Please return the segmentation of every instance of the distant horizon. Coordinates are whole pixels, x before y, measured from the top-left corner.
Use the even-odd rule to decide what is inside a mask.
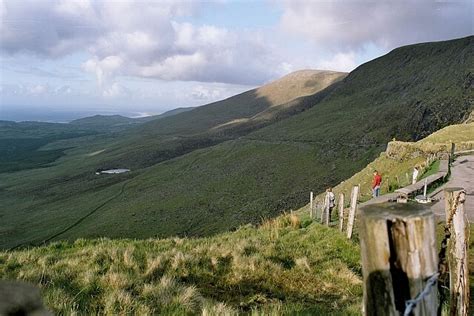
[[[5,109],[6,105],[2,105],[3,108],[0,108],[0,121],[26,122],[26,121],[50,123],[68,123],[75,120],[96,115],[104,115],[106,116],[119,115],[130,118],[138,118],[159,115],[177,108],[175,108],[158,113],[149,112],[135,112],[115,110],[99,109],[95,110],[91,109],[80,110],[72,109],[65,109],[61,110],[57,109],[53,111],[45,111],[33,107],[23,106],[19,109],[13,107]]]

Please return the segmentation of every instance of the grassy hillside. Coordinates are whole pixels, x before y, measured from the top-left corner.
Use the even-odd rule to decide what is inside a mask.
[[[450,123],[461,121],[470,110],[473,92],[463,85],[469,72],[465,67],[474,59],[469,53],[471,38],[448,42],[422,44],[401,48],[358,68],[322,100],[306,111],[258,130],[239,139],[223,143],[208,149],[200,150],[149,168],[146,173],[138,176],[127,185],[123,199],[114,201],[104,208],[96,230],[109,232],[105,220],[121,208],[120,216],[128,223],[134,219],[138,223],[135,229],[130,224],[124,229],[134,236],[144,231],[150,218],[156,221],[148,227],[157,233],[201,235],[232,228],[246,221],[258,221],[261,216],[274,216],[281,211],[305,205],[309,190],[321,191],[327,186],[336,184],[363,168],[384,150],[387,142],[392,139],[417,140]],[[115,228],[122,219],[113,219]],[[87,225],[79,233],[86,233]],[[426,88],[436,86],[435,90]]]
[[[260,228],[242,227],[238,231],[203,239],[123,240],[78,240],[73,243],[55,243],[48,246],[21,251],[0,253],[0,279],[18,279],[28,281],[41,286],[46,304],[58,315],[77,313],[81,315],[99,314],[176,315],[234,315],[238,313],[267,314],[358,315],[362,293],[358,246],[347,240],[338,231],[304,221],[302,225],[297,217],[288,215],[268,222]]]
[[[135,119],[119,115],[94,115],[94,116],[77,119],[70,122],[70,124],[76,125],[95,126],[101,125],[110,126],[116,125],[127,124],[133,124]]]
[[[138,240],[116,239],[77,240],[73,243],[57,242],[46,246],[10,252],[0,252],[0,280],[23,280],[38,285],[41,289],[43,298],[48,308],[58,315],[88,315],[92,314],[107,315],[127,314],[132,315],[239,315],[361,315],[362,288],[361,279],[360,252],[357,242],[349,241],[336,229],[313,223],[303,216],[302,222],[296,215],[290,214],[268,221],[258,228],[247,225],[234,232],[226,233],[211,237],[194,239],[178,238]],[[443,236],[443,224],[438,224],[437,229],[438,244]],[[474,260],[474,242],[470,241],[469,256]],[[470,271],[474,271],[474,261],[470,260]],[[471,272],[471,285],[474,285],[474,274]],[[474,224],[469,234],[474,234]]]
[[[341,192],[349,197],[353,186],[357,185],[361,186],[360,196],[361,201],[365,201],[371,198],[371,183],[374,171],[377,170],[383,175],[383,183],[381,189],[382,194],[392,192],[399,187],[405,186],[411,183],[412,172],[415,165],[423,168],[421,170],[426,170],[426,174],[420,174],[420,177],[426,177],[430,172],[434,172],[439,165],[439,161],[435,161],[432,166],[426,166],[426,158],[431,154],[441,152],[449,152],[451,147],[452,142],[456,144],[456,148],[463,149],[471,147],[474,141],[474,123],[468,124],[455,124],[444,128],[416,142],[399,142],[401,141],[390,142],[388,148],[391,151],[383,153],[363,169],[348,179],[335,186],[334,190],[336,194]],[[324,194],[320,194],[317,199],[322,200]],[[301,211],[307,211],[307,206]]]
[[[303,111],[314,105],[315,94],[321,99],[326,94],[332,84],[338,82],[345,77],[346,73],[327,71],[307,70],[293,73],[259,88],[251,90],[224,100],[201,106],[189,111],[161,119],[155,119],[127,132],[122,134],[120,140],[112,144],[103,155],[103,164],[118,163],[126,164],[133,168],[144,168],[180,156],[198,149],[205,148],[240,137],[265,126]],[[307,102],[308,97],[311,101]]]
[[[470,150],[474,149],[474,122],[470,123],[460,124],[449,126],[438,131],[427,137],[420,142],[427,145],[434,144],[443,144],[450,148],[451,148],[451,143],[455,143],[455,151],[461,151]]]
[[[0,121],[0,173],[9,172],[33,168],[39,168],[47,166],[65,154],[63,149],[38,150],[43,146],[49,143],[65,139],[71,139],[95,134],[97,132],[78,127],[71,127],[66,124],[33,122],[21,122],[19,123],[7,121]]]
[[[193,109],[193,107],[188,107],[184,108],[177,108],[163,113],[158,115],[149,116],[134,118],[127,117],[119,115],[96,115],[89,117],[82,118],[74,120],[69,123],[74,126],[79,126],[83,128],[87,128],[99,131],[115,132],[127,129],[133,126],[155,120],[161,119],[189,111]]]
[[[234,120],[249,118],[273,107],[281,105],[303,96],[312,95],[343,79],[346,75],[345,73],[328,71],[308,70],[292,73],[278,80],[272,82],[259,88],[251,90],[225,100],[212,103],[204,106],[198,107],[189,112],[182,113],[165,120],[159,121],[154,121],[144,125],[138,131],[141,135],[150,133],[154,135],[173,135],[188,136],[199,133],[207,132],[211,129]]]
[[[349,241],[335,229],[310,222],[306,208],[297,213],[287,214],[265,222],[259,227],[250,225],[242,226],[234,231],[203,238],[173,238],[140,240],[118,239],[77,240],[69,242],[58,242],[45,246],[14,251],[0,252],[0,279],[28,281],[40,286],[45,304],[56,314],[101,314],[105,315],[128,314],[150,315],[154,314],[173,315],[236,315],[241,314],[264,315],[360,315],[362,295],[360,252],[357,239]],[[338,193],[358,183],[367,184],[374,168],[384,172],[384,177],[402,175],[415,164],[423,162],[425,158],[393,159],[383,154],[364,169],[336,187]],[[447,127],[409,146],[425,150],[427,142],[435,146],[446,141],[446,137],[458,144],[470,141],[474,124],[460,124]],[[139,230],[132,232],[127,230],[131,223],[147,224],[138,215],[119,221],[112,219],[115,214],[112,209],[90,220],[108,235],[119,237],[124,234],[140,234]],[[149,171],[147,181],[143,178],[140,187],[144,197],[153,194],[153,176],[165,177]],[[180,171],[185,174],[194,167],[180,165],[163,181],[173,188],[172,177]],[[149,214],[146,218],[158,226],[156,219],[172,224],[171,218]],[[179,219],[192,231],[193,213]],[[206,216],[212,217],[214,223],[230,220],[211,211]],[[443,227],[442,223],[437,225],[438,244],[442,237]],[[474,241],[470,241],[470,255],[474,259]],[[124,196],[116,206],[134,199]],[[76,230],[76,234],[88,236],[88,230]],[[203,161],[194,161],[201,168],[208,159],[204,156]],[[135,178],[129,178],[125,185],[133,186]],[[143,204],[136,209],[147,210],[147,205]],[[110,225],[100,226],[108,218]],[[88,203],[85,199],[75,203]],[[474,224],[470,232],[474,235]]]
[[[288,113],[254,125],[240,125],[234,130],[214,128],[238,118],[256,117],[273,107],[269,101],[258,97],[256,90],[213,104],[157,121],[148,123],[108,140],[79,140],[48,145],[49,149],[75,145],[53,167],[43,170],[33,170],[3,176],[0,185],[0,202],[7,207],[0,211],[1,248],[31,243],[38,244],[45,240],[72,239],[79,237],[140,237],[180,235],[202,236],[229,230],[248,222],[260,222],[262,217],[273,217],[285,210],[298,208],[306,204],[309,191],[321,192],[329,185],[333,186],[361,170],[384,150],[387,142],[394,137],[403,140],[417,140],[447,125],[464,121],[472,110],[473,98],[469,68],[473,63],[471,37],[445,42],[420,44],[399,48],[384,56],[359,67],[342,80],[317,93],[292,100],[278,113]],[[132,172],[125,175],[98,177],[92,173],[98,167],[118,167],[131,168]]]

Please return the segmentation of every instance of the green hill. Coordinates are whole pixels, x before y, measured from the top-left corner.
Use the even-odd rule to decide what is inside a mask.
[[[70,126],[67,124],[34,122],[22,122],[0,121],[0,173],[16,171],[33,168],[40,168],[45,167],[59,158],[65,155],[64,149],[39,150],[42,146],[59,140],[72,139],[94,134],[97,132],[76,126]]]
[[[284,94],[286,103],[274,104],[269,96],[258,96],[258,89],[215,103],[159,120],[149,122],[118,134],[100,138],[81,138],[49,144],[46,149],[73,147],[50,168],[29,170],[3,176],[0,186],[0,202],[6,207],[0,211],[1,248],[53,240],[103,236],[144,238],[152,236],[204,236],[236,228],[242,223],[259,222],[266,217],[273,217],[285,210],[298,208],[306,204],[309,190],[319,192],[329,185],[333,186],[362,169],[385,149],[386,143],[393,138],[409,141],[417,140],[445,126],[465,121],[473,109],[472,74],[472,37],[450,41],[413,45],[399,48],[384,56],[360,66],[343,79],[344,75],[336,76],[332,85],[312,83],[314,91],[307,91],[303,83],[296,99],[290,93]],[[94,176],[94,169],[108,167],[133,169],[130,173],[112,176]],[[288,91],[293,91],[292,86],[284,84]],[[280,109],[268,116],[271,109]]]
[[[122,129],[130,128],[131,126],[144,123],[155,120],[161,119],[189,111],[193,109],[193,107],[187,107],[185,108],[178,108],[170,110],[158,115],[149,116],[133,118],[127,117],[120,115],[96,115],[89,117],[82,118],[71,121],[69,124],[86,128],[90,128],[95,130],[104,131],[118,131]]]
[[[451,147],[451,143],[455,143],[457,149],[461,150],[470,150],[474,149],[474,123],[469,123],[465,124],[457,124],[451,125],[439,130],[416,142],[409,142],[393,141],[388,143],[387,150],[361,170],[348,179],[343,181],[332,189],[337,194],[341,192],[348,198],[353,186],[357,185],[361,185],[360,196],[360,201],[366,201],[372,197],[371,184],[374,170],[378,170],[382,175],[384,180],[381,189],[382,194],[392,192],[396,189],[411,184],[411,177],[414,166],[421,167],[421,176],[432,167],[426,164],[426,158],[433,153],[446,152],[450,152]],[[324,197],[324,192],[317,197],[320,203]],[[308,204],[300,211],[309,212]]]
[[[38,285],[42,291],[42,296],[48,308],[56,314],[103,315],[129,314],[144,315],[237,315],[241,314],[262,315],[360,315],[362,296],[360,257],[357,239],[350,241],[334,227],[326,227],[310,221],[306,212],[287,214],[265,222],[260,226],[244,225],[235,231],[204,238],[174,238],[141,240],[119,239],[77,240],[71,243],[58,242],[45,246],[5,252],[0,252],[0,280],[23,280]],[[469,256],[474,259],[474,242],[470,242]],[[441,223],[438,227],[438,242],[444,233]],[[395,168],[403,167],[404,163],[395,160]],[[470,235],[474,233],[472,224]]]
[[[224,100],[201,106],[185,112],[158,120],[152,120],[122,134],[119,141],[111,144],[104,155],[103,163],[125,164],[133,168],[142,168],[152,166],[160,162],[174,158],[201,148],[206,148],[247,134],[253,131],[296,114],[312,106],[315,102],[307,102],[306,98],[314,98],[314,93],[321,99],[332,88],[332,84],[337,83],[345,77],[346,73],[312,70],[306,70],[293,73],[259,88],[251,90]]]
[[[70,124],[81,125],[88,125],[92,126],[105,125],[112,125],[129,124],[133,124],[135,121],[135,119],[119,115],[94,115],[94,116],[77,119],[70,122]]]

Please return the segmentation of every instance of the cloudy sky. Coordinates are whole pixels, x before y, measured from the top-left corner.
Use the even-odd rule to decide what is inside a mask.
[[[306,68],[350,71],[362,63],[384,54],[396,47],[412,43],[450,39],[473,34],[473,1],[429,1],[421,0],[365,1],[325,1],[307,0],[285,1],[237,1],[79,0],[0,0],[0,111],[6,107],[68,110],[93,109],[104,111],[158,113],[180,106],[195,106],[224,98],[265,83],[293,71]]]

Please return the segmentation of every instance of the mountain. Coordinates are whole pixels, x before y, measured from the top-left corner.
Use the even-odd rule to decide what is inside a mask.
[[[94,115],[94,116],[77,119],[70,122],[69,124],[84,126],[89,127],[98,128],[96,127],[104,128],[123,125],[134,124],[140,123],[135,119],[119,115]]]
[[[177,108],[170,110],[158,115],[151,116],[139,118],[136,119],[145,122],[151,120],[149,119],[163,118],[171,116],[185,112],[193,110],[196,107],[181,107]]]
[[[172,116],[177,114],[182,113],[189,111],[193,109],[193,107],[187,107],[185,108],[178,108],[170,110],[158,115],[149,116],[134,118],[127,117],[120,115],[96,115],[89,117],[82,118],[71,121],[70,124],[74,125],[93,129],[97,130],[108,131],[113,128],[116,131],[123,129],[128,128],[135,124],[139,124]]]
[[[259,88],[248,91],[224,100],[201,106],[185,112],[161,119],[155,119],[130,129],[118,136],[119,140],[110,145],[104,153],[103,158],[97,168],[105,168],[110,165],[122,164],[135,169],[148,167],[167,160],[184,155],[195,150],[208,147],[243,136],[253,131],[301,112],[312,106],[303,100],[305,95],[314,95],[323,96],[331,89],[334,83],[340,82],[347,74],[338,72],[313,70],[307,70],[293,73]]]
[[[212,129],[231,122],[240,120],[250,118],[271,108],[285,104],[297,98],[308,95],[312,95],[321,91],[344,78],[346,73],[316,70],[306,70],[292,73],[278,80],[272,82],[259,88],[248,91],[221,101],[198,107],[190,111],[176,115],[164,121],[153,121],[142,126],[139,133],[151,133],[154,135],[192,135],[197,133],[208,132]],[[295,106],[298,104],[291,104]]]
[[[360,66],[348,75],[325,73],[333,78],[320,85],[301,74],[283,78],[281,87],[286,87],[286,93],[275,83],[227,99],[159,120],[153,120],[112,135],[83,137],[47,145],[49,149],[71,147],[52,167],[2,175],[0,186],[0,201],[7,211],[0,210],[2,239],[0,246],[5,247],[62,239],[103,236],[144,238],[152,236],[203,236],[233,229],[244,223],[253,223],[305,205],[309,191],[321,192],[328,186],[333,186],[362,169],[385,149],[386,143],[393,138],[409,141],[417,140],[445,126],[465,121],[473,110],[472,71],[474,62],[472,36],[450,41],[412,45],[396,49],[386,55]],[[95,176],[96,168],[131,168],[129,173],[111,176]],[[296,88],[287,82],[292,78],[303,78]]]
[[[55,314],[118,314],[125,310],[138,314],[179,314],[234,315],[251,313],[261,315],[361,315],[361,302],[363,294],[360,251],[357,224],[351,241],[333,225],[327,227],[309,219],[309,208],[306,208],[265,221],[260,226],[244,225],[234,231],[203,238],[174,238],[137,240],[127,239],[79,239],[73,242],[57,242],[44,246],[12,251],[0,251],[0,279],[27,281],[40,287],[45,305]],[[425,157],[403,156],[403,150],[398,153],[405,159],[394,159],[382,154],[363,170],[334,188],[336,193],[347,191],[352,185],[367,184],[371,179],[373,168],[390,168],[391,180],[398,173],[403,182],[405,171],[411,171],[415,163],[423,162]],[[459,144],[472,142],[474,135],[474,124],[460,124],[446,127],[417,142],[405,145],[419,147],[425,143],[442,144],[453,141]],[[444,236],[444,222],[435,225],[438,236]],[[470,241],[469,257],[474,259],[474,243]],[[474,289],[473,273],[471,268],[471,293]],[[474,235],[474,225],[470,225],[470,235]],[[388,180],[384,175],[384,184]]]

